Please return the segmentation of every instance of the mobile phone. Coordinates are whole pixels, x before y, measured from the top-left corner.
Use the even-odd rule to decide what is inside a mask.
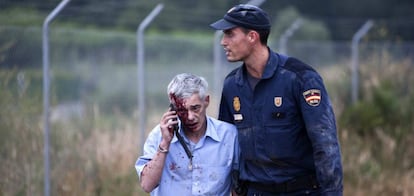
[[[190,151],[188,146],[186,144],[183,137],[182,137],[180,133],[178,133],[179,128],[178,124],[175,124],[173,127],[174,132],[178,140],[184,149],[190,161],[188,168],[190,170],[192,170],[193,166],[192,164],[192,160],[193,156],[191,151]],[[174,104],[170,103],[170,111],[176,111]],[[173,119],[176,120],[178,119]]]
[[[175,104],[170,103],[169,108],[170,106],[170,111],[176,111],[176,109],[174,105]],[[179,128],[178,125],[179,124],[175,124],[173,127],[174,132],[177,132]],[[173,120],[177,121],[177,118],[176,118]]]

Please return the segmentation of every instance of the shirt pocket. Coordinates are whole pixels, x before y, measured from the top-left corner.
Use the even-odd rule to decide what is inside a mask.
[[[269,158],[273,160],[288,159],[292,158],[296,154],[295,150],[297,145],[299,134],[298,134],[301,128],[301,123],[285,117],[281,119],[273,120],[265,124],[264,129],[264,135],[265,133],[264,142],[264,146],[266,146],[265,151]]]

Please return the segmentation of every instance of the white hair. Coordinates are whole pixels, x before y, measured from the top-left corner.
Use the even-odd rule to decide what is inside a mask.
[[[205,78],[189,73],[183,73],[175,76],[169,84],[167,88],[167,91],[168,95],[172,94],[178,98],[186,98],[190,97],[194,94],[198,93],[200,98],[200,99],[204,99],[207,95],[208,88],[208,84]]]

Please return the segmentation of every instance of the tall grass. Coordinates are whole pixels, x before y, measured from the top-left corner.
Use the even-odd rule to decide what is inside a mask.
[[[339,115],[339,128],[342,146],[346,188],[346,195],[399,195],[408,196],[414,193],[414,145],[414,90],[410,87],[414,82],[413,72],[414,68],[412,61],[405,59],[395,60],[385,50],[383,53],[369,56],[361,66],[360,75],[361,81],[359,102],[346,106]]]
[[[403,59],[397,60],[386,52],[367,56],[361,66],[361,96],[358,103],[350,103],[349,71],[344,69],[348,65],[340,65],[320,68],[334,105],[338,121],[338,129],[342,150],[344,170],[344,195],[397,195],[408,196],[414,192],[414,118],[414,92],[411,86],[414,82],[413,62]],[[151,80],[148,84],[155,88],[147,90],[151,93],[150,107],[154,112],[147,114],[137,114],[131,103],[135,104],[135,99],[131,100],[125,97],[133,96],[113,87],[132,84],[125,72],[135,76],[130,70],[118,74],[111,69],[107,75],[104,66],[100,65],[90,71],[96,73],[97,81],[95,88],[84,88],[92,92],[83,106],[83,113],[79,116],[75,115],[61,121],[53,121],[51,125],[51,187],[52,195],[145,195],[139,186],[137,174],[134,169],[135,160],[141,155],[140,136],[136,122],[140,115],[148,115],[149,128],[157,123],[164,108],[165,94],[165,86],[174,72],[187,71],[189,67],[198,74],[212,76],[210,67],[197,63],[198,67],[191,64],[180,67],[171,62],[167,68],[154,66],[148,68]],[[43,195],[44,174],[43,167],[43,140],[41,74],[37,71],[9,69],[2,69],[0,73],[0,155],[0,195]],[[62,91],[52,91],[53,107],[60,100],[73,98],[62,96],[70,91],[76,97],[84,96],[75,90],[71,83],[72,79],[76,87],[82,87],[78,80],[85,80],[86,76],[81,76],[85,71],[74,72],[72,77],[59,73],[55,66],[54,79]],[[217,111],[218,100],[213,100],[211,112]],[[116,83],[118,75],[125,78],[128,83]],[[101,87],[100,79],[107,81]],[[65,69],[65,74],[71,74],[69,69]],[[160,93],[155,86],[162,86]],[[106,90],[107,94],[100,92],[101,88]],[[189,54],[186,58],[196,58]],[[127,90],[136,88],[128,86]]]
[[[141,151],[134,119],[115,112],[111,114],[101,114],[96,107],[88,108],[86,118],[76,118],[66,122],[52,123],[50,134],[51,142],[50,152],[51,162],[51,189],[52,195],[144,195],[138,185],[138,178],[133,166]],[[20,87],[16,79],[19,72],[15,70],[1,70],[0,75],[0,141],[0,163],[0,175],[0,195],[43,195],[44,176],[43,165],[43,136],[42,117],[41,92],[34,92],[30,94],[26,94],[30,85],[31,77],[26,75],[26,88]]]

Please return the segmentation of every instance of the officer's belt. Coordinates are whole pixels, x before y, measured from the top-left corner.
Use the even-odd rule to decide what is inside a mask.
[[[255,182],[250,182],[249,181],[248,186],[259,190],[268,192],[273,193],[284,193],[297,191],[301,190],[312,189],[318,189],[319,185],[315,175],[309,175],[307,176],[303,176],[292,179],[285,182],[279,183],[275,183],[267,184]]]

